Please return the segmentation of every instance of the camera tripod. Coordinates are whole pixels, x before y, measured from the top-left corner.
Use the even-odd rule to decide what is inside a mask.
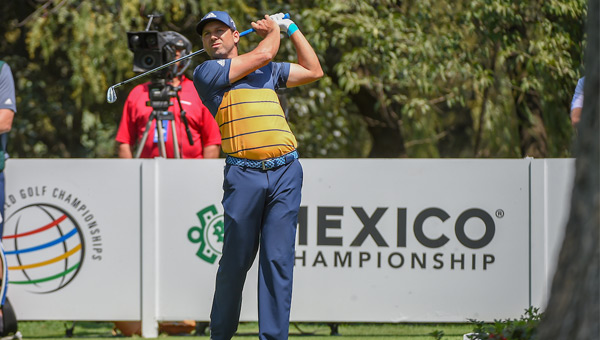
[[[149,117],[142,137],[139,143],[135,154],[135,158],[139,158],[145,145],[153,121],[155,121],[158,146],[159,146],[159,155],[164,158],[168,158],[165,143],[165,133],[163,121],[168,121],[170,126],[172,138],[173,150],[174,158],[181,158],[175,121],[175,116],[173,112],[168,111],[168,107],[172,106],[171,98],[175,97],[180,109],[181,119],[184,124],[190,145],[194,144],[188,122],[186,116],[186,111],[182,109],[179,93],[181,86],[175,87],[169,84],[163,79],[154,79],[149,86],[149,101],[145,104],[153,108],[153,110]]]

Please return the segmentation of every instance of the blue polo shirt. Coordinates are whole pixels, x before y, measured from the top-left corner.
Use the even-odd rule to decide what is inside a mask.
[[[16,113],[17,112],[15,91],[14,80],[11,70],[8,64],[0,61],[0,109],[9,109]],[[0,149],[5,152],[4,158],[8,160],[8,154],[6,154],[6,148],[8,136],[7,132],[0,135]]]
[[[17,111],[16,104],[14,81],[11,70],[8,64],[0,62],[0,109],[9,109],[15,112]]]
[[[205,61],[194,70],[193,80],[197,91],[203,102],[215,118],[219,126],[222,140],[222,150],[228,155],[241,158],[260,160],[282,156],[295,150],[297,146],[297,141],[290,129],[277,95],[275,91],[280,88],[285,88],[289,74],[290,64],[273,62],[255,71],[233,84],[229,83],[230,58]]]

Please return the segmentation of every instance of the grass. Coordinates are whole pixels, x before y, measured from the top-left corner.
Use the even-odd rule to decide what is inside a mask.
[[[317,340],[383,340],[387,339],[424,340],[463,340],[463,335],[473,330],[473,324],[416,324],[412,323],[396,324],[340,324],[338,328],[339,335],[331,336],[331,328],[325,323],[299,323],[290,325],[290,339]],[[64,321],[19,321],[19,329],[25,339],[66,339],[66,329],[74,326],[73,333],[73,339],[88,339],[127,338],[120,335],[115,336],[112,330],[114,325],[110,322]],[[232,339],[237,340],[244,340],[257,339],[258,327],[257,323],[241,323],[237,335]],[[183,336],[169,336],[162,333],[159,338],[194,340],[209,340],[208,335],[200,336],[189,335]]]

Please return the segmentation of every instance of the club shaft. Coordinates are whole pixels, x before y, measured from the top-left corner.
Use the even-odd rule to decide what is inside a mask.
[[[121,86],[126,84],[130,82],[143,77],[151,73],[161,70],[183,60],[188,59],[192,57],[201,53],[205,52],[205,49],[202,49],[185,56],[167,63],[151,70],[145,72],[119,83],[112,86],[113,88]]]
[[[205,49],[201,49],[197,51],[185,56],[167,63],[158,67],[140,74],[121,82],[111,86],[109,89],[109,92],[115,93],[114,90],[115,88],[126,84],[140,78],[144,77],[149,74],[160,70],[170,66],[180,61],[190,58],[199,54],[205,52]],[[255,31],[253,28],[247,30],[240,33],[240,37],[244,36]],[[290,18],[289,13],[285,13],[284,19]],[[116,93],[115,95],[115,101],[116,99]]]
[[[113,87],[121,86],[135,80],[143,77],[151,73],[156,72],[160,70],[170,66],[178,62],[183,60],[188,59],[201,53],[205,52],[205,49],[201,49],[197,51],[185,56],[167,63],[151,70],[145,72],[126,80],[115,85]],[[253,32],[253,29],[250,29],[240,33],[240,37],[248,34]]]
[[[197,51],[185,56],[167,63],[158,67],[135,76],[131,78],[119,83],[112,86],[114,88],[124,85],[130,82],[143,77],[151,73],[153,73],[170,66],[180,61],[190,58],[199,54],[205,52],[205,49],[201,49]],[[253,32],[253,29],[250,29],[240,33],[240,37],[248,34]]]

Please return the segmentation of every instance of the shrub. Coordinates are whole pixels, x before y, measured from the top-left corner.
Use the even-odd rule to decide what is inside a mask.
[[[539,312],[539,308],[530,307],[525,310],[525,314],[519,319],[496,320],[493,324],[486,323],[470,319],[469,321],[475,325],[472,333],[471,333],[466,337],[472,340],[531,340],[536,339],[536,335],[537,327],[543,314]]]

